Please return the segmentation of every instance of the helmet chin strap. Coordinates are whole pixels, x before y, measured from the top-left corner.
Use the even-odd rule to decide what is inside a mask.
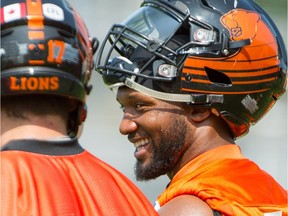
[[[124,85],[128,87],[144,94],[160,100],[176,102],[183,102],[191,104],[200,105],[206,104],[223,103],[224,99],[223,95],[209,94],[173,94],[162,92],[156,91],[152,89],[146,87],[135,82],[133,78],[126,78],[124,83],[117,83],[109,86],[110,89],[114,90]]]

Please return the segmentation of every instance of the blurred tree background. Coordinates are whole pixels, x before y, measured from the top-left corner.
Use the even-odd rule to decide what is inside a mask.
[[[277,25],[282,35],[282,36],[287,48],[287,0],[256,0],[257,3],[262,6],[265,10],[271,17]]]

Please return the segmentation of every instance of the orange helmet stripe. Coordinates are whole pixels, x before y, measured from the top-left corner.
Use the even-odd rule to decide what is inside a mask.
[[[248,67],[250,71],[253,70],[261,70],[264,68],[269,68],[273,66],[278,65],[279,61],[277,57],[275,56],[271,56],[271,57],[263,59],[252,60],[248,61],[242,61],[230,59],[224,61],[223,59],[221,60],[204,59],[190,58],[186,61],[184,67],[187,68],[191,67],[192,68],[201,68],[208,67],[212,68],[216,70],[225,71],[228,69],[231,71],[247,71]]]
[[[40,64],[44,65],[45,63],[45,61],[41,60],[29,60],[29,64],[34,65],[42,65]]]
[[[231,83],[239,85],[250,84],[256,84],[261,83],[270,82],[276,79],[273,77],[271,78],[263,79],[251,81],[234,81]]]
[[[42,4],[41,0],[26,0],[27,11],[28,27],[31,30],[28,32],[28,36],[30,40],[40,40],[44,39],[44,32],[40,33],[39,31],[40,31],[44,29],[44,21],[43,23],[44,18],[42,8]]]
[[[44,39],[45,35],[43,31],[29,31],[28,34],[29,39],[32,40],[37,40]]]

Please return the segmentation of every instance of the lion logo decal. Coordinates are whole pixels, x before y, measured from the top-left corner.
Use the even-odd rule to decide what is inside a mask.
[[[262,21],[259,14],[255,12],[241,9],[234,9],[223,15],[220,20],[223,26],[229,31],[230,35],[230,39],[236,41],[250,38],[251,39],[255,38],[257,33],[258,26],[260,21],[262,22]]]

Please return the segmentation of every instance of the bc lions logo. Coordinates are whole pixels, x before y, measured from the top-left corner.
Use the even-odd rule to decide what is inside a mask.
[[[262,20],[260,15],[256,12],[242,9],[233,9],[221,17],[220,20],[222,24],[229,32],[230,36],[230,40],[235,41],[243,40],[247,39],[251,39],[252,43],[250,46],[261,46],[264,44],[275,44],[272,46],[274,47],[270,46],[271,49],[275,49],[277,52],[277,46],[276,48],[277,43],[274,36],[269,28],[266,23]]]
[[[255,12],[241,9],[234,9],[227,13],[222,16],[220,21],[228,30],[230,34],[230,39],[235,41],[239,40],[248,39],[248,38],[252,39],[256,37],[259,22],[262,21],[259,14]]]

